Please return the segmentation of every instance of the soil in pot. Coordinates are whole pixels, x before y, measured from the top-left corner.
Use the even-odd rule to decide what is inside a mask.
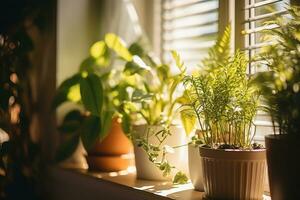
[[[300,142],[299,138],[292,135],[269,135],[265,137],[266,146],[267,150],[267,156],[269,179],[270,189],[272,200],[300,199],[300,194],[299,190],[300,184],[299,185],[300,175],[300,163],[299,159],[300,153]]]
[[[265,149],[253,150],[233,150],[213,149],[200,147],[200,153],[202,162],[205,194],[207,198],[216,199],[242,199],[261,200],[263,197],[265,173],[266,173],[266,153]]]
[[[130,155],[132,155],[132,145],[130,141],[124,133],[118,118],[113,118],[110,130],[108,134],[103,141],[97,141],[93,148],[88,151],[87,160],[90,169],[94,170],[107,171],[118,171],[127,169],[132,160]]]

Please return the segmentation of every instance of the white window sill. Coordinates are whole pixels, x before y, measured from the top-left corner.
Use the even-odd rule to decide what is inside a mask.
[[[128,199],[171,200],[169,199],[178,200],[190,200],[201,199],[205,196],[203,192],[194,191],[192,183],[181,185],[173,185],[169,182],[151,181],[136,179],[135,171],[133,167],[126,171],[106,173],[96,172],[91,172],[84,170],[71,170],[54,167],[50,168],[48,176],[50,181],[48,182],[52,199],[70,199],[74,200],[79,199],[95,199],[99,198],[104,199],[120,199],[124,200]],[[270,196],[264,196],[264,200],[271,200]]]

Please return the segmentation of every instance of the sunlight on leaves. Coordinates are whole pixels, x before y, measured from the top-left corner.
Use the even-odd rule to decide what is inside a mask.
[[[123,40],[116,35],[112,33],[110,33],[105,35],[105,42],[109,48],[110,48],[115,51],[116,54],[122,58],[127,61],[132,61],[132,56],[126,47],[126,46]]]
[[[77,84],[75,85],[70,87],[69,91],[67,95],[67,99],[73,102],[79,102],[81,99],[80,91],[80,87],[79,84]]]
[[[186,174],[182,173],[184,172],[179,171],[178,174],[177,172],[173,180],[174,185],[175,184],[186,184],[188,182],[188,178],[187,178]]]
[[[180,56],[177,51],[172,50],[171,52],[173,59],[174,59],[177,66],[181,72],[185,72],[186,71],[186,67],[184,65],[183,61],[182,61]]]
[[[181,111],[180,114],[181,120],[185,130],[185,132],[188,136],[191,133],[195,126],[196,122],[196,117],[194,115],[190,114],[185,110]]]
[[[107,48],[105,42],[103,41],[99,41],[95,43],[95,45],[94,43],[90,49],[90,53],[92,57],[96,58],[100,57],[104,55]]]

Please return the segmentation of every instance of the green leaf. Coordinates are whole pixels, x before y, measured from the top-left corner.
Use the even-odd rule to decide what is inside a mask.
[[[230,25],[226,27],[224,33],[218,37],[218,38],[215,45],[211,48],[209,49],[208,56],[207,58],[203,59],[202,63],[205,68],[211,70],[212,70],[220,66],[223,66],[227,64],[225,63],[228,63],[230,56],[230,43],[231,31],[231,27]]]
[[[132,56],[128,50],[124,42],[116,35],[112,33],[109,33],[105,35],[105,42],[108,47],[112,49],[115,53],[126,61],[130,62],[131,60],[132,62]]]
[[[140,66],[134,62],[133,61],[131,62],[127,62],[125,66],[124,71],[125,74],[130,76],[137,73],[138,74],[143,74],[141,73],[145,70],[141,68],[140,67]]]
[[[103,101],[103,89],[100,77],[94,74],[89,74],[85,77],[80,78],[80,91],[82,99],[82,102],[85,108],[90,111],[93,115],[100,116],[102,111]]]
[[[102,116],[101,117],[102,126],[101,129],[100,136],[99,136],[102,141],[107,135],[111,126],[112,120],[112,118],[115,112],[110,110],[111,111],[107,111],[103,112]]]
[[[59,126],[58,129],[60,132],[65,133],[71,134],[75,134],[78,129],[79,131],[79,129],[81,125],[80,121],[72,120],[68,120],[70,121],[66,121],[62,123],[63,124]]]
[[[188,182],[188,178],[187,178],[186,174],[182,173],[184,172],[178,171],[180,172],[177,172],[173,180],[173,183],[176,184],[186,184]]]
[[[140,44],[136,43],[134,43],[130,45],[129,49],[128,49],[131,54],[133,55],[137,55],[141,57],[143,57],[144,53],[144,49],[142,48]]]
[[[186,67],[184,65],[183,61],[182,61],[180,56],[179,53],[173,50],[171,52],[173,59],[174,59],[177,66],[181,72],[185,72],[186,71]]]
[[[57,88],[56,94],[53,100],[52,105],[52,109],[55,109],[63,103],[67,101],[73,100],[74,99],[69,99],[68,96],[72,86],[74,91],[74,86],[79,83],[80,77],[81,77],[80,74],[76,74],[71,77],[67,79],[63,82],[61,84],[58,89]],[[79,98],[75,99],[78,100],[78,99]]]
[[[187,111],[189,110],[182,110],[180,113],[181,120],[185,130],[186,134],[189,135],[194,128],[195,126],[196,121],[196,117],[192,114]]]
[[[131,120],[129,115],[125,113],[122,113],[122,128],[124,133],[126,134],[130,134],[131,132]]]
[[[90,49],[90,55],[95,58],[98,58],[104,55],[106,51],[107,47],[104,41],[99,41],[95,43],[94,43]]]
[[[62,161],[66,159],[72,155],[76,149],[79,143],[79,137],[80,136],[76,135],[70,138],[62,144],[59,147],[58,152],[57,150],[55,160],[58,162]]]
[[[89,73],[93,73],[95,71],[96,59],[92,57],[87,57],[89,58],[84,59],[80,65],[79,70],[81,72],[85,71]]]
[[[157,67],[157,74],[161,82],[165,81],[166,80],[170,77],[170,67],[167,65],[161,65]]]
[[[62,123],[58,128],[59,132],[66,134],[75,135],[73,134],[78,134],[78,132],[81,128],[82,120],[83,122],[84,117],[79,110],[73,109],[75,110],[72,110],[68,113],[66,114]]]
[[[138,89],[137,89],[135,90],[134,91],[132,95],[132,100],[133,102],[137,102],[145,100],[150,100],[153,96],[155,94],[147,93],[145,91]]]
[[[82,120],[82,115],[80,111],[81,110],[74,109],[70,111],[65,115],[63,122],[64,120],[64,122],[68,121],[75,120],[79,121]]]
[[[79,102],[81,99],[80,91],[80,87],[79,84],[75,84],[77,85],[74,85],[70,87],[67,95],[67,99],[72,102]]]
[[[137,73],[138,74],[142,75],[146,72],[151,70],[151,68],[138,56],[134,56],[132,61],[131,62],[127,62],[125,66],[124,71],[126,75],[132,75]]]
[[[101,130],[101,120],[99,117],[95,116],[89,116],[88,119],[87,117],[83,123],[83,126],[81,130],[80,137],[81,135],[82,142],[86,150],[89,150],[95,143],[99,138],[100,140]]]
[[[183,77],[179,75],[178,76],[174,76],[172,80],[170,89],[169,90],[169,99],[172,99],[174,93],[177,87],[181,82]]]

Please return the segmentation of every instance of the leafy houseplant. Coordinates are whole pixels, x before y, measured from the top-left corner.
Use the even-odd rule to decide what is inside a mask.
[[[265,149],[254,150],[260,146],[253,144],[253,138],[252,121],[256,113],[258,102],[258,92],[252,84],[246,73],[247,62],[242,52],[238,51],[231,57],[229,48],[230,40],[230,27],[227,27],[222,37],[219,37],[214,47],[210,49],[208,58],[204,59],[202,63],[202,69],[196,75],[186,76],[184,80],[185,92],[189,99],[187,107],[183,112],[189,113],[189,115],[197,118],[201,130],[203,134],[202,137],[204,145],[200,147],[200,153],[202,161],[204,180],[204,189],[207,196],[211,198],[230,199],[262,199],[265,168]],[[251,168],[252,172],[247,170],[247,167]]]
[[[57,92],[57,95],[54,101],[54,106],[57,107],[68,100],[84,106],[84,113],[77,111],[72,111],[66,115],[64,122],[59,128],[62,132],[71,133],[66,143],[62,145],[58,153],[58,159],[61,160],[67,157],[75,150],[80,137],[86,149],[90,149],[96,139],[105,137],[108,127],[104,126],[109,124],[112,114],[117,114],[122,120],[122,128],[133,140],[138,142],[146,151],[151,161],[155,161],[160,150],[160,146],[153,147],[147,140],[140,139],[135,140],[131,131],[131,123],[141,116],[151,126],[164,124],[163,128],[155,133],[158,139],[160,136],[160,145],[164,142],[170,133],[170,128],[177,99],[173,99],[175,90],[183,77],[184,70],[182,67],[180,74],[175,75],[171,75],[169,65],[158,65],[151,57],[138,43],[134,43],[127,49],[116,35],[109,34],[105,36],[105,40],[95,43],[91,48],[91,56],[83,62],[78,73],[73,76],[62,83]],[[103,73],[103,68],[109,65],[110,52],[107,50],[111,49],[126,62],[122,67]],[[164,157],[157,165],[167,176],[172,168]],[[187,179],[181,172],[176,178],[177,182]],[[175,58],[177,54],[173,52]],[[164,96],[167,91],[168,95]],[[110,82],[114,82],[113,86]]]
[[[300,11],[300,7],[292,7],[287,10],[289,15],[280,17],[267,23],[277,24],[278,28],[266,31],[266,39],[274,43],[266,47],[260,55],[258,59],[263,59],[268,67],[269,71],[258,73],[256,77],[256,81],[260,87],[264,102],[266,106],[266,110],[270,115],[273,123],[274,131],[274,135],[270,135],[266,136],[266,142],[268,166],[269,178],[272,199],[299,199],[300,197],[298,190],[298,181],[300,177],[300,166],[297,157],[299,157],[300,133],[300,95],[299,91],[300,75]]]
[[[110,33],[105,35],[104,40],[96,42],[90,49],[90,56],[83,61],[78,72],[70,78],[64,81],[57,90],[57,94],[53,104],[55,108],[66,102],[71,102],[75,103],[81,107],[83,111],[77,110],[72,110],[66,115],[62,124],[59,129],[67,139],[60,147],[57,154],[57,160],[60,161],[70,156],[74,151],[81,139],[86,150],[94,154],[99,154],[99,152],[94,152],[98,141],[101,140],[102,142],[109,132],[110,128],[121,132],[120,127],[114,128],[109,126],[113,125],[120,126],[120,124],[116,118],[120,119],[121,108],[120,103],[128,99],[127,86],[135,84],[136,78],[122,73],[124,64],[119,68],[109,69],[109,66],[112,61],[110,57],[114,56],[113,52],[124,62],[134,62],[132,54],[128,50],[121,39],[114,34]],[[118,149],[125,153],[129,153],[124,151],[129,151],[130,145],[128,140],[127,143],[128,148],[122,149],[117,145],[110,145],[114,150]],[[121,140],[127,140],[123,135]],[[121,138],[112,141],[117,142]],[[127,133],[127,129],[123,131]],[[115,150],[112,154],[116,154]]]
[[[173,180],[174,183],[183,183],[187,181],[187,177],[180,170],[175,174],[171,170],[176,168],[171,163],[179,163],[183,158],[185,149],[179,149],[177,148],[184,144],[184,136],[180,127],[173,125],[175,112],[180,102],[180,97],[176,97],[176,90],[184,76],[185,70],[183,66],[179,61],[179,55],[174,51],[171,52],[179,67],[180,72],[172,75],[170,66],[165,64],[156,64],[154,61],[150,62],[144,61],[151,66],[151,70],[146,71],[144,70],[136,70],[136,73],[146,77],[143,81],[143,87],[137,88],[133,91],[132,97],[130,103],[132,107],[129,113],[133,114],[134,113],[145,123],[134,127],[131,136],[135,144],[135,153],[137,169],[137,174],[139,178],[150,179],[164,179],[172,174],[175,175]],[[176,155],[170,155],[171,152],[176,152]],[[162,171],[163,177],[159,171],[160,169]],[[142,59],[145,56],[140,55]],[[156,166],[159,170],[154,169]]]

